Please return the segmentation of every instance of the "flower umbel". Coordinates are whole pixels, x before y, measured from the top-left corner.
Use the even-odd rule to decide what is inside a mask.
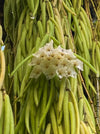
[[[76,58],[76,57],[72,51],[71,49],[67,49],[67,50],[62,48],[61,46],[56,47],[58,48],[53,48],[53,42],[51,39],[51,41],[44,46],[45,47],[40,48],[37,52],[33,54],[33,58],[30,64],[28,65],[33,66],[33,69],[30,75],[31,78],[35,78],[37,79],[41,74],[42,72],[46,77],[47,79],[51,79],[56,75],[60,78],[67,77],[65,78],[70,77],[76,77],[77,73],[76,74],[75,68],[77,68],[81,70],[82,72],[83,70],[83,62]]]

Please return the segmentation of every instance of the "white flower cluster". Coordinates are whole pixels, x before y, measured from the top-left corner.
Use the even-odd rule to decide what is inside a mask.
[[[30,64],[32,66],[34,66],[32,71],[30,75],[30,78],[35,78],[37,79],[41,74],[42,73],[48,78],[46,79],[51,79],[56,75],[60,78],[72,76],[70,77],[76,77],[77,73],[76,74],[75,68],[77,68],[81,70],[83,70],[83,62],[82,62],[76,58],[71,50],[71,49],[66,50],[59,46],[58,47],[54,49],[53,46],[53,42],[51,39],[51,41],[44,46],[45,47],[40,48],[37,52],[33,54],[33,58]]]

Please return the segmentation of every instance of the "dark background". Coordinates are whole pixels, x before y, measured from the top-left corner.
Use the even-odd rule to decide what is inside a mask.
[[[3,10],[4,0],[0,0],[0,24],[3,25]]]

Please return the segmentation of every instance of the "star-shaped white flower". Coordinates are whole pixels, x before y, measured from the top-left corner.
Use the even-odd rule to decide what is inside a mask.
[[[30,75],[30,77],[36,78],[37,79],[41,74],[42,72],[46,77],[47,79],[51,79],[56,75],[60,78],[67,77],[65,78],[70,77],[76,77],[77,73],[76,74],[75,68],[77,68],[81,70],[82,72],[83,70],[83,62],[82,62],[78,59],[76,57],[72,51],[71,49],[67,49],[67,50],[63,48],[60,46],[56,47],[58,48],[53,48],[53,42],[51,39],[51,41],[44,46],[45,47],[40,48],[37,52],[33,54],[33,58],[30,64],[32,66],[34,66],[32,71]]]

